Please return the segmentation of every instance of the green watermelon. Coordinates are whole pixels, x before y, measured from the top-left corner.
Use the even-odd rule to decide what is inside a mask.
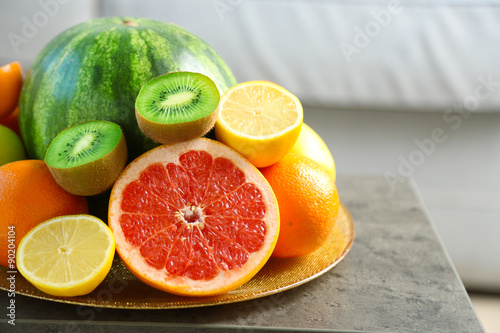
[[[121,126],[126,139],[130,160],[158,145],[142,134],[138,126],[135,117],[135,100],[142,86],[150,79],[169,72],[178,71],[189,71],[203,73],[215,82],[221,93],[237,83],[228,67],[213,48],[199,38],[178,25],[149,19],[124,17],[109,17],[88,21],[70,28],[53,39],[42,51],[35,60],[26,78],[21,92],[19,121],[22,136],[30,158],[43,159],[48,146],[56,135],[69,126],[92,120],[106,120],[114,122]]]

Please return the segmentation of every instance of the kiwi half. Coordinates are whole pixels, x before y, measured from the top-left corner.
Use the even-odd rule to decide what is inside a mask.
[[[220,98],[219,90],[213,81],[203,74],[191,72],[172,72],[155,78],[147,82],[140,91],[136,101],[136,116],[139,127],[144,134],[156,142],[167,144],[190,140],[205,135],[214,126],[218,113],[217,108]]]
[[[58,184],[67,191],[73,194],[85,196],[90,196],[102,193],[111,187],[125,166],[127,159],[127,149],[125,139],[120,126],[112,122],[99,120],[84,123],[73,126],[59,133],[50,144],[46,152],[45,161]]]

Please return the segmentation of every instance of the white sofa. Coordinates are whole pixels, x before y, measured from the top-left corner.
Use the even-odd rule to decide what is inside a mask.
[[[469,0],[411,1],[275,0],[182,0],[172,1],[150,0],[96,0],[84,2],[61,0],[42,0],[32,3],[0,2],[0,35],[2,39],[0,61],[4,63],[17,59],[27,68],[46,42],[69,26],[96,16],[143,16],[180,24],[209,42],[229,64],[239,81],[266,79],[282,84],[301,99],[305,108],[305,121],[320,133],[330,147],[336,161],[339,177],[346,173],[380,174],[386,177],[388,192],[394,182],[408,181],[414,184],[461,277],[469,289],[500,291],[500,50],[500,7],[498,2]],[[22,35],[23,25],[41,12],[47,12],[48,20],[27,43],[18,44],[18,53],[7,38],[9,32]]]

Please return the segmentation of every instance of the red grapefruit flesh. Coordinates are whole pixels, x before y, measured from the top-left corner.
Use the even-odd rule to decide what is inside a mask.
[[[251,279],[267,261],[274,249],[279,231],[279,214],[276,199],[270,186],[260,172],[237,152],[218,142],[209,139],[200,138],[191,141],[158,147],[142,155],[128,165],[117,180],[111,192],[108,223],[116,239],[116,249],[122,260],[132,273],[144,282],[158,289],[178,295],[205,296],[220,294],[234,289]]]

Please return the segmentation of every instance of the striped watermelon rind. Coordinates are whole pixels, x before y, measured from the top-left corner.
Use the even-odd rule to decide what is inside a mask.
[[[200,72],[213,80],[222,94],[230,87],[236,84],[236,80],[228,66],[212,47],[198,37],[178,25],[149,19],[126,17],[107,17],[84,22],[65,31],[52,40],[42,51],[35,60],[24,82],[20,98],[20,110],[19,119],[21,132],[28,154],[32,158],[43,159],[46,149],[57,134],[68,127],[80,123],[93,120],[108,120],[120,125],[124,133],[129,153],[129,160],[158,145],[141,132],[135,118],[135,100],[142,86],[150,79],[169,72],[180,71]]]

